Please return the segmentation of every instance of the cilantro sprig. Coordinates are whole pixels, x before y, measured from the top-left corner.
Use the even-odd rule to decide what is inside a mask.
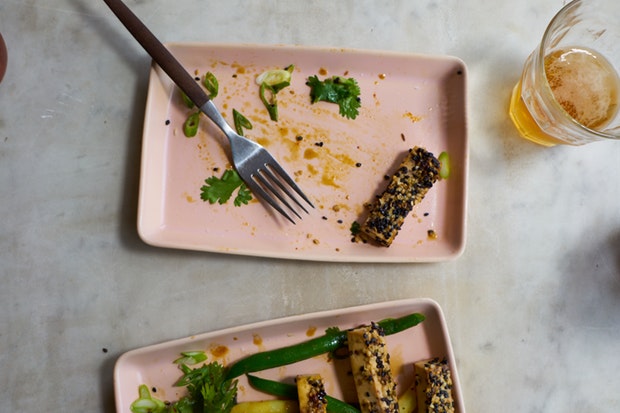
[[[184,376],[174,385],[179,386],[185,386],[189,394],[187,397],[192,401],[192,405],[199,407],[196,410],[207,413],[226,413],[230,412],[236,400],[237,390],[237,380],[225,380],[225,368],[217,362],[212,362],[199,368],[191,368],[183,364],[180,366]]]
[[[230,413],[235,402],[238,390],[237,386],[238,380],[225,379],[225,369],[219,362],[212,362],[197,368],[192,368],[182,362],[179,366],[184,375],[174,385],[178,387],[186,387],[188,394],[177,401],[170,403],[166,403],[152,396],[148,387],[144,384],[139,385],[139,398],[131,404],[130,410],[134,413]],[[181,353],[185,357],[189,354],[197,359],[190,359],[188,364],[193,364],[198,359],[202,360],[207,359],[203,352],[197,352]]]
[[[201,200],[207,201],[211,204],[217,203],[222,204],[226,203],[232,196],[235,191],[237,191],[234,201],[234,206],[240,206],[249,202],[252,198],[251,192],[234,169],[227,169],[220,178],[214,176],[210,177],[205,180],[206,185],[201,187]]]
[[[316,75],[308,78],[306,84],[311,88],[310,95],[312,104],[321,101],[339,104],[339,112],[341,116],[351,119],[355,119],[359,113],[359,109],[361,105],[360,95],[361,91],[357,81],[353,78],[347,78],[340,76],[333,76],[322,81]]]

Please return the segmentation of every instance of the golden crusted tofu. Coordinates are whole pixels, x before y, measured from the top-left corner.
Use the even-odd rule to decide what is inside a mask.
[[[327,405],[326,394],[323,381],[320,375],[300,375],[296,377],[296,383],[298,392],[299,406],[299,413],[325,413],[327,410]]]
[[[417,396],[418,412],[441,413],[445,413],[454,412],[454,402],[452,394],[452,387],[453,385],[449,366],[445,359],[435,358],[418,362],[414,364],[416,392]]]
[[[413,147],[401,163],[397,170],[391,177],[387,187],[371,206],[368,217],[361,226],[360,233],[362,238],[386,247],[390,246],[413,207],[421,201],[439,178],[440,163],[433,154],[420,147]]]
[[[392,374],[389,355],[384,337],[383,331],[377,323],[348,331],[348,345],[353,376],[360,406],[361,413],[398,413],[399,409],[396,391],[396,383]]]

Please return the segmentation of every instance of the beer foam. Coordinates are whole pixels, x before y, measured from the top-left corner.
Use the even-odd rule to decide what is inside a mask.
[[[618,110],[618,98],[620,86],[620,80],[615,70],[605,58],[593,51],[581,48],[560,49],[545,57],[545,70],[548,82],[555,98],[565,111],[578,122],[585,126],[593,129],[605,126],[615,115]]]

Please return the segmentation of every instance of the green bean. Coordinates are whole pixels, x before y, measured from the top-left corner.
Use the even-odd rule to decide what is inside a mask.
[[[257,377],[252,375],[247,375],[249,384],[257,390],[261,391],[268,394],[293,400],[298,400],[297,386]],[[359,413],[358,409],[351,405],[338,399],[326,395],[327,405],[327,411],[334,413]]]
[[[247,373],[256,372],[286,365],[327,353],[333,352],[346,344],[347,338],[347,332],[329,328],[324,335],[296,344],[268,351],[261,352],[250,355],[230,365],[227,370],[226,379],[232,379]],[[425,319],[424,315],[418,313],[414,313],[400,318],[390,318],[377,322],[387,336],[403,331],[420,323]]]

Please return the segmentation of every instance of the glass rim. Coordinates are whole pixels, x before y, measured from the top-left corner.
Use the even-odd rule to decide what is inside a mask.
[[[545,55],[547,55],[546,50],[550,42],[552,35],[556,28],[558,22],[568,11],[582,4],[584,0],[572,0],[558,11],[551,20],[547,26],[544,33],[538,49],[537,58],[534,63],[536,73],[541,73],[544,80],[544,93],[546,98],[560,116],[562,120],[566,122],[571,126],[579,130],[580,132],[590,134],[603,140],[620,140],[620,135],[613,135],[587,127],[576,120],[568,114],[555,98],[549,84],[544,66]]]

